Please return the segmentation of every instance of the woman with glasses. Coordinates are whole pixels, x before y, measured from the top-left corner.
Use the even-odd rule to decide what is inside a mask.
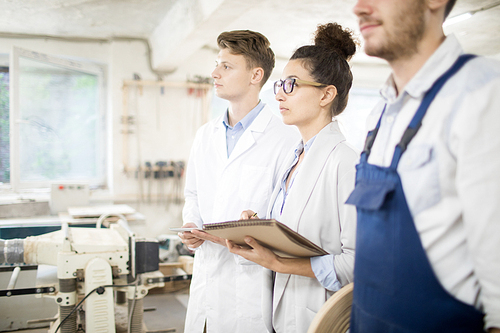
[[[266,268],[268,286],[265,290],[263,308],[269,331],[284,332],[306,332],[315,315],[330,296],[353,279],[356,215],[354,207],[344,203],[353,189],[355,180],[355,166],[359,155],[346,141],[335,118],[345,109],[352,82],[352,75],[347,61],[354,55],[357,47],[351,32],[334,23],[318,26],[315,36],[315,44],[301,47],[297,49],[284,69],[282,79],[275,82],[274,89],[284,123],[296,126],[303,139],[289,156],[288,167],[283,173],[280,186],[276,187],[270,202],[268,216],[284,223],[327,251],[330,255],[308,258],[284,258],[278,256],[249,237],[247,242],[251,249],[243,248],[227,240],[229,250]],[[253,211],[244,211],[240,218],[247,219],[254,215]]]

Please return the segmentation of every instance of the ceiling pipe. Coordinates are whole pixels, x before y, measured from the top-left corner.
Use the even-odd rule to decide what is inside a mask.
[[[12,33],[0,33],[0,38],[27,39],[47,39],[70,42],[87,43],[110,43],[114,41],[136,41],[141,42],[145,45],[147,49],[148,59],[148,66],[151,72],[157,75],[160,81],[164,76],[167,76],[175,72],[177,68],[167,71],[162,71],[154,69],[152,65],[152,51],[151,46],[148,39],[139,37],[119,36],[115,36],[108,38],[101,38],[65,36],[59,36],[34,34]]]

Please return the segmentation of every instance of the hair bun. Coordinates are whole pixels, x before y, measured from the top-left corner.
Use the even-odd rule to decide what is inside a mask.
[[[321,47],[329,48],[336,52],[347,61],[349,61],[356,51],[356,47],[359,43],[353,36],[352,30],[345,28],[336,23],[328,23],[323,25],[319,25],[316,31],[314,41],[315,45]]]

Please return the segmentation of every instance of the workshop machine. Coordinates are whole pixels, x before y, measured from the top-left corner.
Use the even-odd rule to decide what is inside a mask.
[[[143,299],[151,288],[164,286],[164,282],[171,281],[173,277],[164,277],[159,270],[159,245],[157,240],[139,239],[129,228],[125,218],[120,215],[117,223],[110,223],[109,228],[101,228],[101,223],[110,215],[104,215],[97,221],[96,228],[72,227],[63,222],[61,230],[37,236],[28,237],[24,239],[0,240],[0,264],[19,264],[52,265],[57,267],[57,282],[50,285],[38,285],[34,288],[14,289],[19,267],[15,268],[11,277],[8,288],[0,291],[0,297],[12,297],[18,295],[34,294],[54,299],[58,306],[58,314],[47,332],[115,332],[115,302],[128,303],[128,332],[143,332]]]

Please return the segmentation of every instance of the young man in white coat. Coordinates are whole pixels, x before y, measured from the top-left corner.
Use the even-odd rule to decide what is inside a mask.
[[[299,140],[298,132],[282,123],[259,98],[259,92],[274,68],[274,54],[269,46],[269,40],[259,33],[245,30],[225,32],[218,36],[219,52],[214,70],[212,74],[216,95],[229,101],[229,108],[222,116],[206,124],[198,130],[191,152],[187,168],[183,217],[186,227],[238,219],[242,210],[251,209],[264,216],[286,154]],[[210,236],[200,231],[180,233],[183,243],[195,249],[194,268],[184,332],[266,332],[261,309],[262,270],[260,266],[251,263],[229,252],[223,239]]]
[[[383,99],[370,115],[370,131],[357,170],[356,187],[347,202],[356,205],[358,213],[351,332],[499,332],[500,326],[500,137],[497,132],[500,121],[500,62],[490,59],[465,55],[455,35],[444,36],[442,25],[455,0],[359,0],[354,8],[365,43],[365,53],[387,60],[393,72],[380,92]]]

